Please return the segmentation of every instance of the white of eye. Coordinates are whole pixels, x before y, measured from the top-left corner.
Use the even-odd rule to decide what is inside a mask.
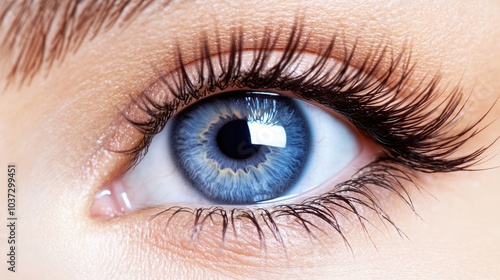
[[[306,193],[311,194],[320,194],[325,189],[318,189],[319,186],[328,181],[335,181],[336,176],[352,162],[359,153],[359,143],[355,133],[344,123],[339,119],[320,108],[306,102],[297,100],[296,102],[302,110],[309,123],[312,136],[312,146],[307,165],[304,168],[302,175],[294,185],[286,192],[282,196],[269,201],[262,202],[267,203],[287,200],[291,198]]]

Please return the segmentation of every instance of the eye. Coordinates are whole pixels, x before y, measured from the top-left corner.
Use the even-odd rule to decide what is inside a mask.
[[[351,129],[337,118],[316,106],[300,100],[270,92],[244,91],[235,91],[208,97],[181,111],[168,122],[164,130],[153,140],[146,156],[134,169],[104,191],[110,194],[120,191],[115,204],[133,209],[170,203],[201,204],[247,204],[262,203],[271,200],[281,200],[296,196],[315,188],[336,175],[354,159],[359,150],[357,138]],[[124,203],[122,193],[127,196],[129,202]],[[117,208],[113,212],[120,212]]]
[[[206,40],[201,44],[200,53],[188,52],[192,56],[188,61],[179,49],[177,65],[133,99],[102,142],[107,151],[127,156],[128,162],[125,174],[116,176],[96,195],[91,210],[93,217],[108,218],[143,208],[138,214],[159,209],[151,218],[165,215],[168,224],[173,217],[179,217],[178,226],[185,229],[189,223],[194,235],[198,234],[206,221],[211,221],[210,235],[219,230],[222,243],[231,226],[236,237],[240,231],[251,234],[235,222],[253,226],[263,242],[262,232],[265,227],[278,242],[281,237],[279,226],[296,223],[310,234],[312,226],[322,231],[321,223],[331,227],[344,238],[339,219],[355,219],[363,227],[377,217],[398,229],[385,210],[394,197],[413,208],[407,186],[418,188],[419,172],[431,173],[467,170],[478,163],[487,146],[464,155],[459,153],[465,142],[477,134],[476,128],[480,120],[466,127],[456,125],[463,106],[460,90],[444,95],[437,78],[410,82],[412,65],[403,53],[386,61],[385,52],[374,51],[372,56],[356,57],[355,47],[340,54],[333,39],[330,44],[317,46],[316,52],[307,52],[308,41],[294,28],[284,49],[277,46],[281,37],[266,33],[260,45],[252,41],[248,50],[242,36],[233,36],[231,42],[216,42],[214,47]],[[352,60],[364,62],[357,69],[351,66]]]

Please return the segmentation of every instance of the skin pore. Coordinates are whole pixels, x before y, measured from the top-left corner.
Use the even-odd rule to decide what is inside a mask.
[[[209,40],[230,41],[232,30],[241,29],[249,45],[260,38],[268,27],[291,30],[299,17],[304,34],[309,36],[311,50],[338,35],[340,48],[356,46],[357,55],[351,62],[352,67],[361,67],[362,59],[381,46],[396,54],[409,49],[414,66],[410,84],[415,86],[421,81],[440,74],[440,86],[461,87],[466,103],[458,128],[472,123],[491,110],[482,123],[486,128],[460,149],[460,155],[490,144],[499,137],[500,91],[500,1],[341,1],[173,1],[166,5],[160,1],[152,3],[126,25],[115,25],[92,38],[87,37],[78,50],[55,62],[50,69],[45,64],[29,83],[7,78],[14,62],[6,57],[0,61],[0,87],[4,89],[0,97],[0,158],[3,166],[16,163],[18,183],[17,207],[18,217],[17,239],[18,271],[12,274],[3,266],[0,273],[2,279],[54,278],[59,279],[229,278],[396,279],[499,278],[500,248],[499,170],[491,167],[500,166],[499,143],[494,143],[485,154],[484,163],[475,167],[480,171],[424,174],[418,176],[422,190],[408,186],[416,214],[402,201],[389,196],[384,200],[385,209],[404,235],[400,235],[390,225],[386,227],[372,213],[365,216],[372,224],[366,234],[359,224],[346,222],[345,234],[351,249],[347,247],[341,237],[324,226],[314,239],[289,218],[281,221],[285,249],[271,240],[266,250],[262,251],[254,227],[242,223],[237,238],[230,234],[222,247],[217,222],[208,226],[195,242],[190,242],[189,220],[187,215],[175,220],[167,227],[164,219],[149,219],[159,210],[150,208],[130,213],[118,219],[98,221],[88,214],[95,194],[110,180],[120,175],[130,157],[106,152],[98,143],[113,130],[116,117],[131,103],[131,98],[174,68],[181,48],[186,62],[197,60],[196,51],[204,35]],[[135,142],[138,136],[132,133],[123,135],[122,141]],[[0,191],[1,204],[8,200],[6,191]],[[384,60],[380,66],[387,70],[390,61]],[[5,225],[1,230],[1,236],[7,236]],[[5,36],[6,28],[2,26],[0,36]],[[0,216],[6,222],[6,210]],[[2,238],[2,251],[7,242]],[[5,182],[5,171],[0,177]]]

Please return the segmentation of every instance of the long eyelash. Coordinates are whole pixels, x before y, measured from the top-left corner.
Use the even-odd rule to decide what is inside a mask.
[[[331,191],[319,196],[312,197],[298,204],[286,204],[275,206],[269,209],[265,208],[243,209],[234,208],[229,210],[219,206],[200,208],[195,208],[176,206],[166,208],[151,216],[150,221],[160,216],[168,216],[167,225],[178,215],[182,213],[189,213],[193,215],[192,240],[196,240],[202,233],[203,228],[207,222],[220,221],[222,243],[223,245],[228,233],[232,232],[234,236],[238,236],[236,221],[248,221],[254,226],[258,238],[261,243],[261,249],[265,249],[270,236],[284,248],[284,240],[279,228],[277,220],[283,217],[292,216],[298,224],[304,228],[308,234],[315,238],[315,230],[324,233],[317,221],[323,222],[334,230],[342,239],[347,247],[352,250],[348,240],[344,233],[339,220],[339,214],[345,219],[347,214],[352,214],[361,226],[365,234],[369,237],[368,225],[374,226],[361,212],[361,208],[370,210],[376,213],[384,225],[388,223],[397,231],[400,236],[406,237],[382,207],[378,197],[371,189],[374,187],[381,188],[393,193],[414,211],[414,206],[405,186],[408,182],[420,190],[419,186],[408,172],[400,168],[393,162],[386,160],[378,160],[359,170],[352,179],[337,185]]]
[[[348,243],[338,221],[339,215],[344,212],[353,214],[365,230],[369,222],[358,209],[365,208],[375,212],[383,223],[387,223],[404,235],[389,216],[372,190],[376,188],[393,193],[413,209],[413,204],[404,186],[408,184],[420,188],[414,179],[416,171],[428,173],[470,170],[483,160],[482,155],[489,146],[483,147],[463,156],[454,156],[464,144],[481,131],[478,127],[484,117],[453,134],[464,105],[460,87],[447,92],[441,91],[439,76],[417,86],[408,91],[407,87],[413,70],[409,55],[402,53],[388,57],[388,51],[382,47],[365,57],[361,66],[355,71],[349,70],[356,53],[356,47],[344,48],[341,68],[326,69],[327,62],[333,55],[336,49],[336,37],[316,51],[316,59],[311,67],[299,75],[290,70],[305,54],[309,43],[300,26],[296,25],[289,33],[288,41],[284,48],[277,48],[279,37],[284,38],[281,31],[266,30],[260,42],[254,43],[253,60],[249,67],[243,68],[244,39],[242,30],[233,33],[227,57],[223,55],[221,41],[217,42],[217,48],[215,57],[207,40],[202,41],[199,54],[202,59],[196,63],[195,79],[189,75],[180,48],[178,52],[178,68],[167,77],[161,78],[160,88],[167,94],[175,97],[173,101],[158,102],[145,93],[133,101],[144,113],[146,121],[122,114],[144,137],[139,144],[129,149],[118,151],[133,155],[136,163],[145,155],[152,137],[161,131],[167,122],[182,105],[186,105],[215,91],[232,87],[289,91],[303,98],[329,107],[342,115],[382,148],[383,152],[376,161],[363,168],[350,180],[337,185],[330,191],[320,196],[308,199],[298,204],[280,205],[271,208],[241,209],[227,210],[221,207],[198,208],[178,207],[167,208],[151,218],[170,213],[170,220],[179,213],[190,212],[194,217],[193,236],[197,236],[207,221],[217,217],[222,221],[222,242],[231,228],[236,232],[234,225],[235,220],[247,220],[254,225],[261,243],[265,243],[264,229],[269,230],[275,239],[283,245],[283,240],[276,221],[279,217],[292,216],[311,234],[320,228],[312,222],[318,220],[330,225]],[[269,67],[271,54],[275,50],[281,51],[281,57]],[[390,58],[390,66],[383,71],[381,65],[386,58]],[[222,75],[216,76],[216,67],[222,69]]]

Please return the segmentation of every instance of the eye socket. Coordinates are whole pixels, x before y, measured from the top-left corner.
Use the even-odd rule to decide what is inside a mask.
[[[299,99],[271,92],[252,91],[227,92],[208,97],[182,110],[168,122],[164,130],[154,137],[146,155],[137,166],[97,195],[97,200],[108,202],[95,204],[108,207],[107,211],[100,211],[101,215],[114,215],[140,208],[169,204],[238,205],[287,201],[310,192],[319,194],[318,188],[324,183],[335,179],[359,155],[360,144],[355,133],[341,120],[323,109]]]
[[[216,43],[216,51],[212,50],[208,41],[204,41],[198,60],[188,64],[180,51],[177,69],[163,75],[146,89],[125,109],[110,134],[103,137],[101,145],[105,152],[94,161],[109,157],[108,151],[124,155],[126,160],[120,171],[135,167],[122,177],[119,171],[108,177],[116,179],[97,195],[90,210],[92,216],[105,218],[123,214],[131,210],[155,205],[168,207],[153,217],[173,211],[171,218],[181,213],[190,213],[196,225],[218,212],[223,219],[244,219],[259,214],[263,221],[252,219],[251,223],[259,230],[262,221],[273,231],[274,217],[292,216],[301,221],[316,217],[339,231],[336,214],[338,210],[352,213],[363,224],[363,218],[357,208],[361,207],[373,211],[382,219],[394,224],[382,208],[377,190],[394,194],[412,207],[404,182],[415,186],[413,170],[431,173],[466,170],[480,161],[480,156],[488,147],[481,148],[465,156],[453,157],[454,153],[469,139],[476,135],[474,128],[481,120],[457,133],[452,131],[455,118],[460,112],[460,91],[453,91],[445,101],[438,102],[441,95],[437,78],[419,84],[416,88],[408,87],[412,67],[409,61],[401,60],[402,55],[390,61],[389,69],[380,66],[384,58],[384,51],[364,58],[363,65],[359,69],[351,68],[350,63],[355,56],[354,49],[345,51],[343,62],[333,59],[334,42],[314,54],[306,51],[307,40],[301,43],[301,36],[292,30],[286,50],[275,49],[273,40],[264,39],[260,48],[246,51],[240,43],[241,37],[233,37],[229,54],[221,53],[221,42]],[[204,197],[193,187],[180,187],[187,182],[174,164],[158,172],[150,172],[153,166],[168,166],[165,161],[170,158],[152,151],[167,144],[169,128],[160,133],[167,123],[183,106],[195,106],[193,100],[235,88],[244,89],[275,89],[282,93],[289,92],[327,108],[349,120],[359,133],[371,140],[355,147],[361,148],[356,159],[341,166],[341,172],[329,179],[319,176],[300,177],[297,182],[308,182],[303,186],[316,187],[312,190],[302,189],[280,193],[287,203],[253,207],[213,207],[225,203],[240,203],[246,200],[219,199],[215,204],[214,196]],[[307,170],[329,170],[334,153],[320,153],[326,160],[308,160],[318,166]],[[271,197],[253,197],[245,202],[276,202]],[[221,229],[225,233],[229,224],[223,221]],[[327,129],[312,129],[329,135]],[[289,196],[302,195],[292,201]],[[331,145],[327,147],[344,147],[340,145]],[[322,178],[316,182],[310,178]],[[308,232],[307,223],[302,224]],[[327,123],[320,120],[312,123]]]

